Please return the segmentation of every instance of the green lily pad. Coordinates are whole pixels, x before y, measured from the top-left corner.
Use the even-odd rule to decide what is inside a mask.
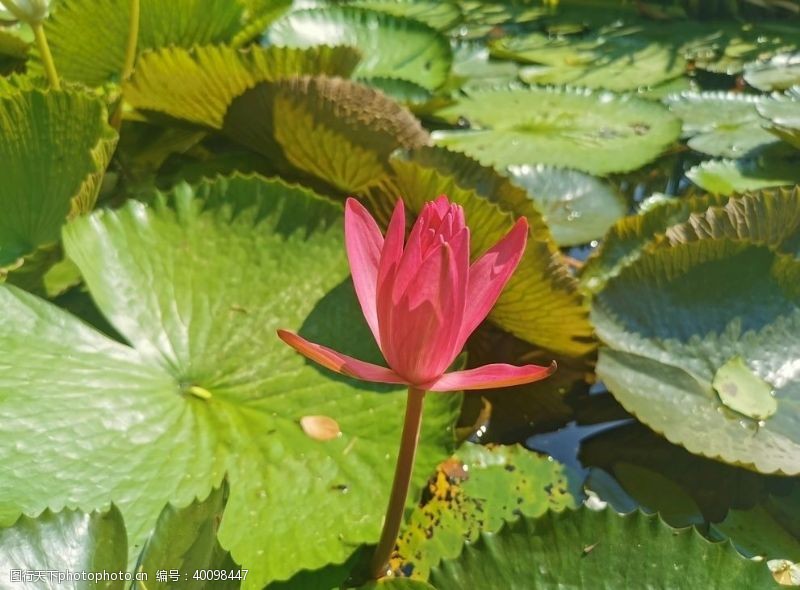
[[[355,49],[347,47],[320,47],[301,49],[275,47],[265,48],[254,47],[244,52],[220,44],[187,49],[174,47],[146,53],[139,60],[133,77],[125,87],[126,100],[136,108],[158,112],[192,123],[221,130],[226,111],[235,98],[262,81],[272,81],[295,76],[320,74],[345,77],[351,76],[361,56]]]
[[[102,101],[87,94],[73,91],[45,92],[33,89],[20,89],[0,98],[0,160],[3,166],[3,177],[0,186],[0,274],[10,266],[18,267],[22,257],[33,255],[38,249],[54,246],[60,239],[61,227],[67,218],[91,210],[95,203],[102,178],[116,142],[116,134],[106,123],[107,115]],[[37,270],[46,270],[48,264]]]
[[[421,22],[440,31],[446,31],[459,23],[462,18],[462,12],[458,4],[450,1],[438,2],[427,0],[348,0],[346,4],[363,9],[387,13],[397,17],[403,17],[413,19]]]
[[[598,175],[634,170],[653,160],[680,135],[680,122],[660,105],[632,97],[622,97],[604,92],[513,87],[492,89],[470,89],[456,103],[437,112],[437,116],[450,123],[467,122],[471,128],[467,130],[434,132],[435,143],[465,152],[485,164],[503,168],[514,165],[546,164],[577,169]]]
[[[191,587],[198,590],[215,589],[235,590],[242,586],[238,574],[241,568],[232,559],[229,553],[220,546],[217,536],[226,505],[228,492],[224,485],[211,491],[207,498],[179,509],[171,505],[166,506],[159,517],[154,530],[142,551],[135,569],[147,574],[147,584],[135,584],[132,590],[168,590],[176,585],[173,580],[158,581],[157,571],[169,572],[176,569],[181,575],[192,576]],[[200,570],[213,570],[208,580],[194,579],[194,573]],[[218,571],[218,579],[213,579]]]
[[[490,35],[500,27],[529,25],[545,17],[548,13],[548,9],[525,2],[489,2],[473,0],[457,0],[463,14],[462,22],[451,30],[451,35],[466,40],[480,40]]]
[[[793,561],[800,561],[800,542],[768,508],[766,503],[747,509],[731,509],[723,521],[711,525],[711,532],[722,538],[730,538],[740,551],[749,556],[758,556],[768,559],[787,559]]]
[[[777,145],[770,149],[762,152],[753,157],[736,160],[713,160],[704,162],[690,169],[686,174],[691,181],[706,191],[726,195],[769,188],[800,184],[800,152],[783,145]]]
[[[599,291],[607,279],[618,274],[621,268],[635,259],[651,244],[676,244],[705,239],[733,238],[766,245],[791,253],[798,246],[793,244],[800,230],[800,201],[797,190],[772,189],[730,198],[722,195],[706,195],[667,200],[639,214],[623,218],[612,227],[599,250],[587,262],[582,271],[581,284],[590,294]]]
[[[581,285],[590,293],[597,293],[609,278],[616,275],[623,266],[638,257],[647,244],[665,234],[669,227],[688,220],[692,213],[706,211],[710,206],[724,203],[728,200],[724,196],[705,195],[701,196],[667,200],[656,204],[644,211],[623,218],[616,222],[606,234],[605,238],[599,249],[588,259],[581,272]]]
[[[413,82],[429,90],[435,90],[448,79],[452,62],[452,53],[447,38],[427,25],[415,20],[396,17],[389,14],[348,6],[301,10],[290,13],[273,24],[264,35],[264,42],[273,45],[308,47],[322,44],[335,45],[351,45],[359,49],[364,57],[355,72],[355,76],[368,80],[373,77],[397,78]]]
[[[184,507],[228,478],[231,493],[219,529],[219,542],[249,573],[242,587],[252,590],[300,571],[345,561],[359,544],[376,542],[391,480],[392,456],[396,451],[405,403],[405,392],[347,380],[306,361],[276,338],[275,328],[284,327],[358,357],[376,361],[380,358],[352,292],[344,250],[340,208],[299,187],[253,177],[236,177],[198,186],[195,192],[184,185],[149,208],[135,201],[73,221],[64,229],[65,250],[80,270],[98,308],[128,344],[113,341],[61,309],[11,287],[0,287],[5,320],[0,325],[0,350],[7,364],[0,366],[0,523],[63,504],[91,510],[114,502],[126,517],[131,548],[143,543],[165,504]],[[415,489],[452,448],[452,425],[461,402],[457,395],[427,398]],[[307,415],[326,415],[337,422],[343,435],[327,442],[312,439],[301,429],[300,420]]]
[[[772,100],[760,105],[758,109],[760,114],[771,122],[767,127],[776,135],[796,148],[800,150],[800,95],[786,100]]]
[[[518,37],[505,37],[492,44],[493,55],[526,63],[533,63],[541,65],[522,69],[520,74],[521,80],[533,84],[567,84],[592,88],[600,88],[620,92],[655,86],[683,75],[686,69],[686,61],[671,48],[638,35],[640,31],[634,28],[608,27],[588,37],[574,37],[570,36],[554,37],[540,33],[533,33]]]
[[[650,588],[769,588],[773,581],[765,564],[742,558],[729,543],[712,543],[702,537],[694,528],[672,529],[656,517],[637,512],[622,517],[609,510],[595,513],[585,508],[577,511],[551,512],[538,519],[523,518],[494,534],[483,534],[476,544],[466,545],[459,559],[444,562],[432,572],[431,581],[438,590],[453,590],[465,588],[502,588],[510,590],[576,588],[587,587],[612,590],[635,587]]]
[[[464,88],[485,86],[490,87],[511,83],[518,81],[519,65],[509,61],[491,59],[489,50],[482,45],[462,44],[457,46],[454,53],[453,76],[462,81],[460,86]]]
[[[793,86],[800,84],[800,53],[796,54],[783,54],[777,55],[764,62],[755,62],[744,66],[744,78],[747,83],[760,90],[765,91],[787,90]]]
[[[119,510],[112,506],[108,511],[87,513],[76,510],[63,510],[57,513],[46,510],[36,518],[22,517],[10,528],[0,529],[0,569],[3,573],[3,587],[27,590],[37,590],[43,588],[66,588],[70,590],[123,590],[126,586],[124,579],[104,580],[96,583],[89,580],[67,580],[59,577],[70,573],[78,576],[83,572],[101,575],[105,572],[117,574],[126,571],[127,547],[125,526]],[[21,577],[15,580],[15,573]]]
[[[302,173],[322,183],[322,189],[338,197],[362,190],[381,181],[388,171],[388,158],[395,149],[419,147],[428,143],[429,137],[417,119],[407,110],[374,89],[346,80],[319,76],[312,78],[297,78],[274,83],[264,82],[247,91],[233,101],[224,121],[224,132],[233,140],[273,160],[283,158]]]
[[[746,95],[739,93],[709,92],[687,92],[667,97],[664,101],[673,113],[680,117],[683,123],[683,136],[689,138],[688,146],[696,151],[717,157],[732,158],[740,158],[776,142],[775,136],[764,127],[765,121],[758,111],[758,107],[770,101],[769,97]]]
[[[55,0],[51,17],[46,20],[44,26],[58,72],[64,78],[93,86],[99,86],[111,81],[119,81],[124,61],[130,22],[129,0]],[[242,27],[243,7],[240,3],[226,0],[141,0],[141,9],[138,52],[169,46],[190,47],[194,45],[221,43],[231,40]],[[33,64],[35,71],[42,71],[38,53]]]
[[[610,348],[601,350],[596,372],[619,402],[645,424],[691,452],[767,473],[800,474],[800,415],[797,410],[800,393],[800,375],[790,351],[797,349],[800,323],[799,291],[800,259],[749,242],[720,237],[647,250],[606,284],[603,290],[593,298],[592,317],[599,336]],[[767,382],[777,404],[774,413],[764,397],[763,382]],[[734,379],[739,399],[751,399],[750,403],[732,402],[732,392],[724,387]],[[745,359],[746,371],[734,360],[737,356]]]
[[[521,516],[537,518],[549,510],[561,510],[575,507],[575,500],[569,493],[563,466],[517,445],[508,447],[498,446],[487,447],[466,443],[452,458],[442,463],[429,484],[428,498],[409,515],[401,532],[390,565],[398,574],[426,581],[431,569],[444,559],[452,559],[458,556],[464,543],[474,542],[481,532],[495,532],[505,523]]]
[[[586,243],[603,237],[606,232],[617,220],[625,215],[628,209],[626,201],[614,188],[595,177],[579,171],[540,165],[536,166],[514,166],[509,169],[512,181],[525,189],[542,213],[559,246],[571,246]]]
[[[369,189],[365,196],[380,219],[387,222],[398,195],[402,195],[409,210],[417,214],[426,202],[443,193],[464,208],[467,222],[471,229],[471,254],[474,259],[497,243],[511,228],[518,217],[523,216],[528,220],[531,233],[520,265],[510,279],[489,316],[492,321],[521,339],[566,356],[581,356],[593,350],[595,345],[585,306],[574,279],[565,265],[547,227],[540,214],[527,194],[493,169],[482,166],[468,157],[439,148],[421,148],[408,154],[397,153],[390,159],[391,173],[384,181]]]

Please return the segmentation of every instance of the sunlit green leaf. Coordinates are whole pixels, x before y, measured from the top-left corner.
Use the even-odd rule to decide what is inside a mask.
[[[136,108],[155,111],[202,126],[220,129],[227,110],[234,99],[260,82],[305,75],[321,74],[348,77],[359,62],[359,54],[355,49],[344,47],[319,47],[305,50],[275,47],[263,49],[257,47],[242,51],[221,45],[195,46],[191,49],[171,48],[147,53],[139,60],[135,74],[125,89],[126,99]]]
[[[374,77],[392,77],[411,81],[429,90],[435,90],[447,80],[452,62],[452,54],[448,40],[434,29],[416,20],[395,17],[390,14],[348,6],[302,10],[292,12],[272,25],[265,35],[265,42],[276,45],[307,47],[323,44],[334,45],[351,45],[357,47],[364,56],[355,73],[357,77],[368,79]]]
[[[469,126],[468,130],[438,131],[433,135],[436,143],[467,153],[485,164],[504,168],[511,165],[547,164],[578,169],[597,175],[634,170],[654,159],[680,135],[680,122],[660,105],[632,97],[621,97],[604,92],[598,92],[518,87],[520,88],[471,89],[455,104],[438,111],[436,115],[451,123],[460,122]]]
[[[772,100],[766,97],[754,96],[735,93],[703,92],[688,92],[677,95],[668,96],[664,101],[669,107],[683,122],[683,133],[692,149],[712,156],[728,158],[741,158],[756,150],[775,143],[778,139],[765,128],[764,118],[759,114],[758,107]]]
[[[0,350],[6,362],[0,366],[0,522],[11,524],[19,515],[70,504],[93,510],[114,501],[125,516],[132,553],[140,549],[166,502],[180,508],[207,494],[227,476],[231,493],[219,529],[219,542],[249,573],[243,588],[260,588],[270,581],[288,578],[298,571],[344,562],[359,545],[376,541],[391,479],[392,458],[397,446],[405,401],[405,392],[343,379],[304,360],[276,337],[275,328],[285,327],[353,355],[381,362],[353,294],[346,266],[340,208],[300,188],[257,178],[234,177],[198,187],[199,198],[185,185],[150,209],[134,200],[115,211],[106,210],[71,222],[65,230],[65,249],[80,270],[100,311],[125,338],[125,344],[112,340],[61,309],[11,287],[0,287],[0,299],[5,319],[0,325]],[[460,401],[458,395],[428,397],[417,465],[417,487],[451,449],[453,423]],[[342,436],[321,442],[306,435],[298,422],[306,415],[326,415],[338,423]]]
[[[130,23],[130,0],[55,0],[51,16],[45,23],[45,30],[59,74],[67,79],[95,86],[119,79],[124,60]],[[138,49],[140,53],[146,50],[171,46],[190,47],[196,44],[220,43],[231,40],[242,26],[243,7],[240,3],[227,0],[141,0],[141,16]],[[41,71],[41,64],[37,62],[35,66]]]

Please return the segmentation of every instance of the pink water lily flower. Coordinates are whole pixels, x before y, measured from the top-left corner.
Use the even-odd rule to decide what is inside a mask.
[[[284,330],[278,330],[280,338],[306,357],[335,372],[367,381],[406,385],[420,390],[439,392],[496,388],[528,383],[543,379],[553,372],[555,366],[491,364],[467,370],[446,373],[470,335],[487,316],[519,262],[526,246],[528,225],[522,217],[504,238],[470,266],[470,235],[462,207],[441,196],[424,206],[404,244],[406,219],[402,200],[398,200],[384,239],[376,222],[359,202],[352,198],[347,200],[345,214],[346,247],[356,293],[367,322],[389,368],[358,360]]]

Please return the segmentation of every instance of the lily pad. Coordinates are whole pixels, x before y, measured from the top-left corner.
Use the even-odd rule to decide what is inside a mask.
[[[709,192],[726,195],[769,188],[800,184],[800,152],[783,145],[777,145],[770,149],[759,153],[755,157],[736,160],[713,160],[704,162],[690,169],[686,174],[689,179],[701,188]]]
[[[429,136],[410,112],[374,89],[345,80],[320,76],[299,78],[274,83],[264,82],[247,91],[234,100],[225,118],[224,131],[233,140],[271,159],[284,158],[290,165],[323,184],[323,188],[338,197],[364,189],[381,181],[388,171],[388,158],[395,149],[419,147],[429,142]]]
[[[609,282],[593,300],[592,315],[599,337],[610,347],[601,350],[596,372],[621,404],[648,426],[692,452],[766,473],[800,474],[800,415],[797,411],[800,394],[800,371],[791,352],[800,346],[800,292],[797,288],[800,271],[800,259],[752,243],[723,238],[708,239],[647,250]],[[764,383],[771,389],[776,408],[765,398]],[[731,383],[737,386],[735,396],[726,386]]]
[[[565,265],[542,217],[527,194],[493,169],[484,167],[468,157],[439,148],[421,148],[408,154],[397,153],[390,160],[391,174],[367,192],[366,197],[380,218],[387,220],[398,195],[402,195],[409,210],[418,214],[425,202],[446,193],[451,200],[464,208],[467,222],[471,229],[471,254],[474,259],[498,242],[510,230],[516,218],[524,215],[529,222],[531,233],[521,263],[502,292],[489,317],[492,321],[521,339],[566,356],[581,356],[593,350],[595,346],[585,307],[576,282]]]
[[[800,53],[794,54],[779,54],[764,62],[756,62],[745,65],[744,72],[744,78],[747,83],[760,90],[765,91],[787,90],[793,86],[800,84]]]
[[[64,78],[93,86],[99,86],[111,81],[119,81],[124,61],[130,21],[129,0],[55,0],[51,17],[45,21],[44,26],[58,72]],[[138,48],[139,54],[149,49],[172,46],[187,47],[231,41],[242,26],[243,7],[240,3],[226,0],[141,0],[141,14]],[[32,63],[37,72],[43,69],[38,58]]]
[[[428,0],[348,0],[347,4],[363,9],[387,13],[397,17],[404,17],[419,21],[441,31],[446,31],[459,23],[462,18],[462,12],[458,3],[449,1],[435,2]]]
[[[628,207],[625,199],[614,188],[595,177],[579,171],[540,165],[536,166],[513,166],[508,169],[514,183],[524,188],[542,213],[550,228],[557,243],[562,247],[583,244],[602,237],[615,222],[626,214]]]
[[[227,475],[231,492],[219,529],[219,542],[249,573],[243,587],[250,590],[291,576],[298,571],[345,561],[356,546],[377,541],[405,404],[405,392],[355,382],[336,376],[305,361],[275,337],[275,328],[286,327],[360,358],[380,359],[353,294],[345,259],[340,208],[301,188],[253,177],[235,177],[189,189],[185,184],[150,208],[135,201],[73,221],[65,228],[65,249],[80,271],[100,311],[127,342],[115,342],[61,309],[14,288],[0,286],[5,319],[0,326],[0,350],[6,363],[0,366],[0,522],[11,523],[20,515],[68,505],[89,510],[115,503],[126,517],[131,548],[143,543],[165,504],[182,507],[207,494]],[[415,489],[452,448],[452,427],[461,399],[456,395],[427,398]],[[343,436],[322,442],[305,435],[299,421],[306,415],[325,415],[337,420]]]
[[[355,49],[347,47],[319,47],[303,49],[272,47],[264,49],[256,47],[243,51],[220,45],[211,45],[187,49],[174,47],[146,53],[139,60],[133,77],[125,87],[125,98],[136,108],[164,113],[172,117],[214,129],[221,129],[226,111],[235,98],[262,81],[272,81],[295,76],[322,74],[332,76],[349,77],[361,57]]]
[[[772,132],[785,141],[793,145],[795,148],[800,149],[800,95],[789,99],[773,100],[760,105],[758,109],[762,116],[770,121],[768,127]]]
[[[655,516],[647,516],[639,511],[622,517],[610,510],[595,513],[585,508],[577,511],[551,512],[538,519],[523,518],[492,534],[483,534],[475,544],[466,545],[459,559],[444,562],[432,572],[431,581],[438,590],[453,590],[465,588],[502,588],[510,590],[576,588],[587,587],[612,590],[635,587],[650,588],[768,588],[774,582],[765,564],[745,559],[728,543],[712,543],[702,537],[694,528],[672,529]]]
[[[560,36],[554,37],[539,32],[519,37],[505,37],[492,44],[493,55],[526,63],[533,63],[541,65],[522,69],[520,76],[526,83],[547,84],[567,84],[592,88],[601,88],[619,92],[651,87],[682,76],[686,69],[686,63],[682,56],[671,48],[638,35],[640,31],[634,28],[609,27],[587,37]]]
[[[470,126],[470,130],[438,131],[433,134],[436,143],[465,152],[485,164],[503,168],[514,165],[547,164],[578,169],[597,175],[634,170],[651,161],[679,137],[681,123],[662,106],[642,99],[616,96],[610,93],[542,88],[509,87],[492,89],[469,89],[456,103],[437,112],[437,116],[450,123],[465,122]]]
[[[591,294],[600,290],[607,279],[617,274],[623,266],[638,257],[647,244],[665,234],[669,227],[687,221],[693,212],[703,212],[713,205],[726,203],[727,198],[723,196],[705,195],[678,199],[670,199],[656,204],[644,211],[623,218],[616,222],[607,233],[601,246],[587,261],[582,270],[580,277],[582,286]]]
[[[747,95],[739,93],[709,92],[687,92],[667,97],[664,101],[669,107],[683,122],[683,135],[688,138],[688,146],[696,151],[717,157],[732,158],[740,158],[776,142],[776,137],[765,128],[765,122],[758,109],[762,105],[772,100],[767,97]]]
[[[452,53],[447,38],[434,29],[416,20],[396,17],[389,14],[348,6],[341,7],[317,8],[292,12],[273,24],[264,35],[264,42],[273,45],[308,47],[324,44],[333,45],[350,45],[359,49],[364,57],[355,72],[355,76],[368,80],[373,77],[397,78],[413,82],[429,90],[435,90],[448,79],[452,62]]]
[[[238,573],[241,568],[232,559],[229,553],[220,546],[217,536],[226,505],[228,488],[224,485],[211,491],[207,498],[196,501],[181,509],[168,504],[161,513],[153,532],[142,551],[135,569],[147,574],[147,584],[135,584],[132,590],[168,590],[174,587],[174,581],[159,581],[157,574],[159,570],[167,572],[174,570],[194,578],[194,573],[199,570],[210,570],[222,573]],[[213,579],[193,579],[192,588],[197,590],[214,589],[237,590],[242,582],[234,576],[215,579],[213,573],[206,577]]]
[[[3,268],[20,265],[23,257],[32,255],[38,249],[52,246],[59,241],[62,225],[67,218],[91,210],[95,204],[102,177],[116,142],[116,134],[106,123],[107,115],[102,101],[85,93],[73,91],[45,92],[33,89],[21,89],[0,98],[0,161],[4,167],[0,193],[0,274],[4,274]]]
[[[508,447],[498,446],[488,447],[467,443],[457,453],[439,466],[428,487],[427,499],[410,514],[401,532],[390,565],[398,574],[426,581],[431,569],[444,559],[458,558],[464,543],[475,542],[481,532],[496,532],[504,523],[522,517],[537,517],[549,510],[556,511],[576,507],[575,499],[567,491],[568,486],[563,466],[517,445]]]
[[[22,517],[10,528],[0,529],[0,569],[3,573],[3,587],[36,590],[43,588],[66,588],[70,590],[122,590],[126,587],[124,579],[98,581],[61,579],[68,573],[79,575],[83,572],[101,575],[105,572],[117,574],[126,571],[127,548],[125,526],[119,510],[112,506],[108,511],[87,513],[76,510],[63,510],[57,513],[46,510],[36,518]]]

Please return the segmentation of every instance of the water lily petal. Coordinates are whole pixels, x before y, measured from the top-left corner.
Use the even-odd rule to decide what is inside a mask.
[[[460,269],[453,248],[445,243],[434,250],[425,260],[396,304],[394,314],[397,319],[388,348],[387,360],[390,366],[410,382],[419,383],[431,380],[442,374],[452,362],[457,352],[454,348],[457,341],[466,298],[467,259],[463,258]]]
[[[429,391],[440,392],[467,390],[491,389],[526,384],[546,378],[556,370],[556,363],[554,362],[548,367],[533,365],[515,366],[507,364],[491,364],[472,369],[448,373],[424,387]]]
[[[509,233],[470,267],[467,294],[467,307],[462,324],[459,338],[462,345],[470,335],[485,318],[497,300],[506,283],[516,268],[524,252],[527,240],[528,230],[527,219],[520,218]]]
[[[365,208],[355,198],[348,198],[345,207],[345,238],[347,254],[356,294],[367,322],[376,340],[380,346],[380,334],[378,325],[377,306],[377,294],[378,272],[382,250],[384,246],[384,239],[376,222]]]
[[[278,330],[278,335],[283,341],[305,357],[336,373],[366,381],[394,384],[406,384],[406,382],[393,371],[385,367],[362,361],[341,353],[329,348],[309,341],[292,332],[284,330]]]

